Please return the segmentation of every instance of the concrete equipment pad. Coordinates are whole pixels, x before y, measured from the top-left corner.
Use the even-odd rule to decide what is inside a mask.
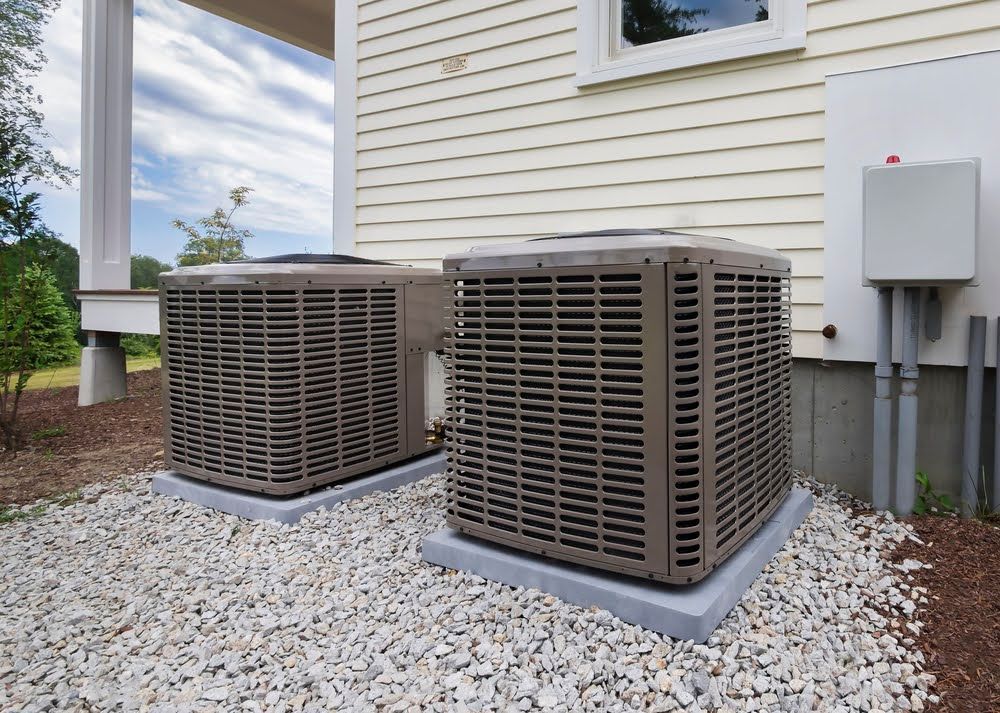
[[[675,638],[704,642],[736,604],[750,585],[812,509],[812,496],[806,489],[794,488],[773,514],[751,538],[702,581],[689,585],[669,585],[563,562],[491,543],[445,528],[424,539],[422,556],[425,561],[452,569],[465,571],[512,586],[533,587],[585,608],[596,604],[623,620]]]
[[[298,522],[304,514],[323,507],[328,508],[345,501],[358,498],[376,491],[387,491],[445,471],[445,456],[442,450],[389,466],[383,469],[349,479],[300,496],[278,497],[236,489],[188,477],[173,471],[164,471],[153,476],[151,488],[154,493],[177,497],[193,503],[252,520],[273,520],[288,524]]]

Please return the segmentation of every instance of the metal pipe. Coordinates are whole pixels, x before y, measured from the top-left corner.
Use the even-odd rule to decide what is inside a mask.
[[[898,444],[895,492],[895,504],[897,515],[908,515],[912,512],[916,496],[915,486],[918,410],[918,352],[920,329],[920,287],[904,287],[904,298],[901,379],[901,393],[899,399],[899,417],[897,437]]]
[[[980,497],[979,489],[982,406],[985,354],[986,318],[981,316],[970,316],[964,420],[961,501],[961,511],[963,516],[970,517],[979,505]]]
[[[894,289],[890,287],[878,287],[877,294],[876,361],[875,372],[872,487],[872,505],[879,510],[885,510],[890,506],[891,477],[892,378],[893,374],[892,355],[892,314]]]

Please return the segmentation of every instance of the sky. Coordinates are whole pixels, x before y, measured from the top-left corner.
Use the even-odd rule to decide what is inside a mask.
[[[226,204],[228,191],[239,184],[254,187],[250,205],[236,213],[236,224],[256,233],[246,250],[254,257],[289,252],[330,252],[332,246],[334,62],[173,0],[136,0],[134,30],[132,189],[132,251],[173,263],[183,244],[183,235],[169,224],[176,217],[191,222]],[[49,65],[33,83],[42,96],[47,128],[52,135],[49,145],[58,158],[77,170],[80,165],[80,128],[82,0],[65,0],[45,31],[45,47]],[[79,182],[71,188],[43,190],[43,216],[47,224],[73,246],[79,244]]]

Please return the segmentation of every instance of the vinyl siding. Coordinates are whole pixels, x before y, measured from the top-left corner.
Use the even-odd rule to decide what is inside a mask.
[[[359,4],[356,249],[361,256],[437,266],[442,256],[480,243],[517,241],[555,232],[621,226],[656,226],[729,237],[782,250],[793,262],[794,350],[801,358],[822,356],[824,77],[829,74],[1000,48],[1000,0],[812,0],[808,5],[808,37],[806,50],[683,69],[580,89],[574,88],[576,4],[570,0],[364,0]],[[442,76],[441,59],[467,53],[468,69]]]

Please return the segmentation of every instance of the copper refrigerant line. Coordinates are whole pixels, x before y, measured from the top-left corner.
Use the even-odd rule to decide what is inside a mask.
[[[427,445],[436,445],[443,444],[444,440],[444,423],[442,417],[434,417],[425,424],[425,441]]]

